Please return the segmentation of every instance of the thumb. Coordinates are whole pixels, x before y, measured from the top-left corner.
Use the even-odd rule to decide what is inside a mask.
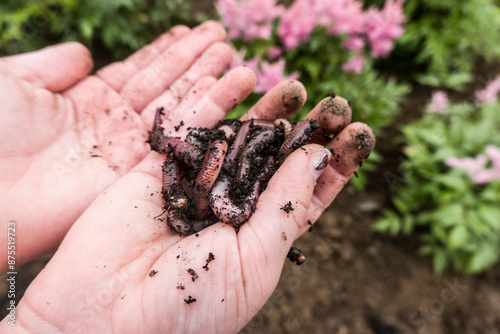
[[[310,207],[316,182],[330,160],[331,152],[323,146],[312,144],[298,149],[291,154],[271,179],[265,191],[260,195],[255,211],[247,223],[242,226],[238,234],[241,259],[243,266],[255,266],[251,268],[245,268],[248,275],[258,275],[257,281],[269,283],[265,286],[270,289],[269,296],[275,286],[270,282],[277,283],[286,254],[294,240],[307,223],[308,211]],[[254,280],[246,278],[246,283],[255,282]],[[255,289],[267,290],[263,285]]]

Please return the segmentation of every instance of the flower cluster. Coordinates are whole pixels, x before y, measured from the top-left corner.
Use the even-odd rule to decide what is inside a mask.
[[[281,39],[286,49],[294,48],[301,42],[307,41],[311,33],[316,25],[325,27],[331,35],[348,35],[344,47],[349,50],[359,51],[366,45],[365,40],[370,43],[372,57],[383,57],[388,55],[393,48],[394,40],[401,36],[404,30],[402,25],[405,19],[403,12],[403,0],[388,0],[381,10],[373,8],[363,11],[362,3],[354,0],[338,0],[334,1],[322,0],[296,0],[285,12],[282,17],[278,29],[278,35]]]
[[[455,157],[450,157],[445,160],[446,164],[451,167],[461,169],[467,172],[468,175],[473,179],[475,183],[481,184],[489,182],[493,180],[500,180],[500,149],[492,145],[488,145],[485,150],[486,155],[479,155],[473,158],[471,157],[462,159]],[[492,167],[487,169],[488,157],[491,161]]]
[[[486,103],[490,103],[497,100],[497,97],[500,91],[500,77],[499,75],[496,79],[491,82],[483,89],[477,92],[476,93],[476,105],[481,105]]]
[[[356,0],[295,0],[290,7],[286,8],[276,4],[276,0],[219,0],[216,4],[222,23],[228,28],[230,39],[242,39],[247,42],[257,39],[270,39],[272,32],[272,27],[275,20],[279,19],[277,27],[277,36],[281,42],[282,47],[273,46],[267,53],[268,59],[276,59],[285,51],[296,48],[300,43],[308,42],[312,33],[317,26],[324,27],[332,36],[345,35],[346,39],[343,46],[346,50],[354,52],[352,56],[343,66],[343,70],[358,73],[363,72],[364,64],[363,48],[368,45],[374,58],[387,56],[394,47],[394,40],[403,34],[404,13],[402,8],[404,0],[387,0],[383,9],[370,8],[364,11],[361,2]],[[282,73],[280,78],[278,69],[284,68],[283,59],[279,59],[277,64],[270,64],[259,57],[256,68],[259,81],[263,81],[272,71],[272,82],[287,78]],[[254,65],[255,61],[250,59],[246,66]],[[261,89],[269,86],[262,84]]]
[[[262,0],[219,0],[216,5],[218,11],[221,15],[221,22],[229,31],[229,37],[232,39],[242,38],[247,41],[255,39],[269,39],[271,36],[273,21],[282,14],[283,7],[276,5],[276,1]]]
[[[475,183],[481,184],[489,182],[493,180],[500,180],[500,149],[492,145],[488,145],[485,149],[486,155],[482,154],[475,157],[458,158],[454,156],[446,158],[445,163],[452,168],[457,168],[465,171]],[[497,101],[500,90],[500,76],[491,82],[483,89],[476,92],[476,106],[480,106],[487,103],[491,103]],[[435,91],[432,96],[431,102],[427,107],[427,111],[432,112],[444,113],[449,107],[448,95],[443,91]],[[486,167],[491,160],[491,168]]]
[[[449,102],[447,94],[443,91],[435,91],[432,96],[431,101],[427,107],[426,110],[429,112],[433,112],[442,113],[448,108],[449,104]]]

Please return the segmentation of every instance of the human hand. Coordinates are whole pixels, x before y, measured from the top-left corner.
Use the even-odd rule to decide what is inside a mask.
[[[17,222],[16,244],[16,266],[55,250],[73,223],[100,193],[144,158],[149,150],[145,142],[156,104],[172,110],[186,99],[191,99],[209,89],[231,60],[231,50],[224,42],[227,37],[222,26],[214,22],[207,22],[192,30],[181,26],[175,27],[152,43],[124,61],[109,65],[93,75],[89,75],[93,65],[89,53],[82,45],[75,43],[62,44],[32,53],[0,59],[0,97],[3,102],[0,113],[0,192],[3,196],[0,205],[0,217],[3,225],[11,221]],[[7,248],[7,233],[1,233],[0,248]],[[2,261],[0,273],[6,271],[7,263]]]
[[[310,117],[325,117],[329,128],[345,127],[331,144],[337,155],[322,171],[317,169],[329,151],[313,143],[291,154],[270,181],[267,188],[260,196],[254,213],[237,234],[232,226],[218,222],[195,235],[182,237],[170,230],[164,222],[154,218],[163,212],[161,166],[165,157],[152,151],[144,160],[97,198],[73,226],[52,259],[27,290],[16,311],[18,330],[44,332],[116,332],[120,333],[155,332],[236,332],[244,326],[269,298],[278,281],[284,260],[292,242],[309,227],[307,220],[314,222],[329,204],[373,148],[375,136],[367,126],[357,123],[346,126],[348,115],[335,113],[328,97],[310,113]],[[253,73],[245,68],[238,68],[228,73],[206,94],[170,112],[164,125],[168,128],[182,120],[185,124],[176,135],[185,135],[189,126],[212,127],[236,104],[252,91],[255,81]],[[305,97],[303,86],[295,81],[287,81],[277,86],[257,103],[243,118],[268,118],[287,117],[301,107]],[[279,208],[290,201],[295,209],[287,214]],[[6,328],[8,318],[0,325]],[[325,142],[325,136],[315,139]]]

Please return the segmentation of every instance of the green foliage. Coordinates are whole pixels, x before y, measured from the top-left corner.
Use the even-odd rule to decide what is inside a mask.
[[[406,157],[399,169],[404,182],[395,187],[395,194],[393,198],[394,209],[386,211],[383,217],[374,224],[373,229],[379,231],[386,231],[392,234],[401,234],[419,233],[422,237],[423,246],[420,250],[421,254],[432,256],[435,271],[439,273],[451,265],[454,269],[467,273],[475,273],[486,269],[497,263],[500,257],[500,179],[477,185],[464,171],[449,167],[445,163],[446,158],[453,156],[461,158],[472,157],[483,154],[486,145],[494,145],[500,147],[500,106],[499,102],[478,107],[470,103],[452,104],[445,113],[427,113],[419,120],[405,126],[403,130],[406,146],[405,151]]]
[[[12,54],[30,51],[55,43],[67,41],[80,41],[90,48],[95,45],[104,46],[116,59],[120,59],[150,42],[156,37],[176,23],[189,21],[190,4],[180,0],[115,0],[111,1],[91,0],[15,0],[8,0],[0,3],[0,54]]]
[[[481,57],[488,61],[500,58],[500,44],[498,38],[500,31],[500,8],[497,0],[466,0],[446,1],[424,0],[406,0],[404,9],[407,19],[406,32],[397,42],[391,57],[381,62],[385,68],[397,69],[400,74],[408,77],[417,79],[420,83],[434,87],[446,87],[458,90],[464,89],[464,85],[472,81],[475,62]],[[365,3],[373,3],[373,0],[365,0]]]

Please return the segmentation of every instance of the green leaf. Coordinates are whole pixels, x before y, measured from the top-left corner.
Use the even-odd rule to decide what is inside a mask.
[[[403,217],[402,228],[402,233],[405,235],[409,235],[413,230],[415,220],[413,216],[413,215],[408,214]]]
[[[499,259],[498,239],[497,237],[496,243],[489,242],[480,244],[472,256],[467,264],[467,268],[464,268],[467,273],[475,273],[483,270],[490,267],[492,265]]]
[[[453,73],[448,76],[445,81],[445,85],[449,87],[454,89],[461,90],[464,85],[468,83],[472,80],[472,76],[471,73],[468,73],[465,72],[461,73]]]
[[[438,87],[441,83],[441,81],[437,76],[429,74],[427,74],[423,75],[417,76],[417,81],[423,85],[427,85],[433,87]]]
[[[407,204],[404,201],[397,197],[394,197],[392,200],[393,203],[399,212],[403,214],[407,214],[409,212]]]
[[[386,210],[384,212],[384,217],[379,219],[373,224],[371,226],[371,230],[374,231],[387,231],[393,235],[399,233],[400,225],[400,219],[398,215],[392,211]]]
[[[454,173],[452,174],[447,174],[439,175],[435,176],[433,180],[445,186],[458,192],[463,192],[467,187],[467,183],[465,179],[461,173],[459,174]]]
[[[440,274],[445,270],[448,264],[448,260],[443,250],[437,250],[433,255],[433,259],[432,263],[433,265],[433,269],[435,273]]]
[[[459,203],[451,203],[453,204],[443,205],[439,207],[432,213],[432,217],[435,222],[444,224],[445,225],[452,225],[460,223],[463,219],[463,206]]]
[[[320,62],[316,60],[310,60],[305,63],[305,66],[306,70],[313,80],[317,80],[319,76],[322,65],[321,62]]]
[[[462,225],[459,225],[454,227],[449,234],[448,245],[450,249],[457,249],[464,245],[468,238],[468,231],[466,227]]]
[[[495,206],[489,205],[483,205],[479,206],[478,211],[479,216],[483,219],[490,225],[493,230],[499,232],[500,230],[500,208]]]
[[[445,229],[439,223],[435,223],[431,225],[431,234],[436,237],[439,241],[445,244],[447,243],[448,238],[448,234],[447,234]]]

